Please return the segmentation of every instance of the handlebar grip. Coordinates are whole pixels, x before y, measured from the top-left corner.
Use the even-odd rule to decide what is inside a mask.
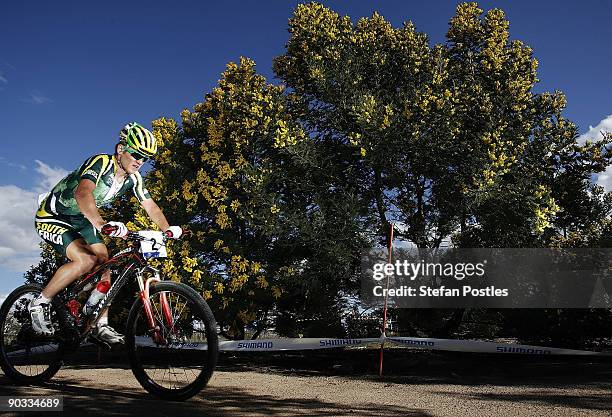
[[[101,229],[101,234],[108,236],[112,233],[118,230],[119,228],[120,227],[116,226],[105,224]]]
[[[186,229],[182,229],[181,239],[182,238],[191,236],[191,231]],[[173,236],[172,232],[169,230],[168,230],[163,234],[168,238],[172,238]]]

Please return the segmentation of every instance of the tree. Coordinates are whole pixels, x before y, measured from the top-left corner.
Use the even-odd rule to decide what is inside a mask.
[[[484,15],[475,3],[462,3],[451,20],[446,44],[430,47],[426,35],[417,32],[412,22],[396,30],[378,14],[360,20],[355,24],[318,3],[298,5],[289,24],[290,37],[286,53],[275,60],[274,68],[278,77],[292,89],[292,102],[300,120],[313,138],[333,160],[330,165],[342,171],[351,166],[348,176],[336,175],[332,184],[338,189],[358,189],[360,199],[368,210],[366,223],[378,225],[373,229],[383,243],[389,220],[406,226],[396,235],[421,247],[436,247],[451,237],[457,246],[527,247],[549,245],[557,234],[557,213],[568,213],[570,219],[585,218],[579,212],[580,203],[592,205],[590,225],[608,216],[604,196],[593,191],[587,176],[603,171],[610,162],[609,138],[579,146],[575,126],[561,115],[566,100],[561,92],[536,94],[532,91],[537,81],[537,63],[530,48],[519,41],[509,41],[508,23],[501,10],[493,9]],[[460,310],[449,320],[455,325],[446,327],[449,332],[460,323]]]
[[[401,225],[395,237],[421,248],[435,248],[448,243],[461,247],[562,247],[607,245],[612,239],[612,195],[592,183],[591,176],[609,167],[612,135],[606,134],[598,141],[577,143],[577,127],[563,116],[566,101],[562,92],[535,93],[538,64],[530,47],[510,39],[508,22],[500,9],[484,12],[474,3],[459,4],[443,44],[434,45],[409,22],[397,29],[376,13],[355,23],[318,3],[298,4],[289,22],[290,35],[285,53],[274,60],[274,71],[287,87],[271,85],[255,71],[255,63],[247,58],[228,65],[216,88],[181,116],[181,123],[163,117],[152,122],[161,151],[146,179],[149,190],[174,224],[189,225],[194,236],[169,248],[170,260],[159,265],[164,275],[197,288],[218,312],[218,320],[232,337],[244,337],[248,324],[257,336],[275,315],[277,330],[283,334],[341,335],[347,326],[341,318],[358,293],[359,251],[388,243],[389,222]],[[465,315],[475,318],[489,311],[396,311],[401,328],[442,336],[458,331]],[[134,200],[124,199],[113,206],[113,215],[133,219],[132,228],[154,227]],[[498,328],[513,326],[501,323],[510,316],[495,313]]]
[[[60,255],[54,250],[52,246],[43,242],[39,244],[41,251],[41,259],[38,264],[30,267],[24,275],[25,282],[28,284],[37,284],[43,287],[60,265],[61,266],[66,260],[66,258]]]
[[[171,269],[187,272],[191,277],[185,281],[201,289],[217,311],[220,323],[229,327],[231,336],[244,337],[244,324],[265,323],[282,294],[300,293],[299,285],[292,281],[298,274],[318,267],[312,262],[314,254],[322,252],[312,249],[325,226],[323,211],[337,210],[333,205],[323,210],[312,192],[314,179],[312,147],[305,143],[307,136],[287,111],[287,100],[283,88],[267,84],[264,77],[256,74],[254,62],[243,57],[239,64],[230,63],[216,88],[191,110],[182,112],[182,130],[170,119],[160,119],[154,122],[154,133],[162,140],[164,148],[148,178],[149,190],[163,207],[172,207],[173,221],[189,225],[195,235],[173,254],[172,266],[164,271],[172,275]],[[138,225],[150,226],[145,219],[137,215]],[[327,256],[332,256],[332,251],[324,251]],[[330,242],[329,237],[319,243]]]

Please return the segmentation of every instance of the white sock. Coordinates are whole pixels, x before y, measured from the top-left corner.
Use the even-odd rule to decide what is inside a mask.
[[[99,319],[97,323],[98,326],[104,326],[108,325],[108,318],[109,317],[105,316]]]
[[[42,292],[38,297],[33,300],[31,304],[34,305],[46,304],[50,304],[52,299],[53,298],[47,298],[42,295]]]

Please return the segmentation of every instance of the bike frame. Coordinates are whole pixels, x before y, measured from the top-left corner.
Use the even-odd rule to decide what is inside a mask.
[[[136,242],[132,242],[131,247],[119,252],[91,272],[82,277],[69,287],[68,292],[65,297],[68,304],[64,304],[75,318],[79,319],[69,303],[90,284],[93,285],[100,281],[103,273],[107,270],[114,268],[122,268],[122,273],[114,281],[106,294],[91,315],[92,318],[81,333],[81,339],[84,340],[91,328],[95,324],[112,301],[131,276],[135,275],[139,290],[138,294],[144,309],[150,333],[156,343],[163,344],[167,343],[155,321],[149,296],[151,284],[162,280],[159,271],[148,264],[147,260],[139,253]],[[160,299],[163,318],[169,329],[174,333],[174,320],[166,295],[162,292]],[[153,275],[145,279],[145,272],[149,272]]]

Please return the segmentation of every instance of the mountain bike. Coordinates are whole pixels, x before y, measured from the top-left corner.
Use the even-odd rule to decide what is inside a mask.
[[[33,330],[27,305],[42,292],[42,286],[31,284],[20,286],[7,297],[0,308],[0,365],[6,376],[20,384],[41,384],[52,378],[62,366],[64,356],[75,351],[87,341],[92,328],[123,287],[130,282],[137,282],[137,296],[130,309],[126,325],[125,343],[132,372],[143,388],[155,396],[172,400],[185,400],[199,393],[207,384],[215,369],[218,353],[218,340],[216,323],[210,308],[200,294],[185,284],[162,280],[159,270],[149,264],[150,259],[165,258],[168,235],[153,231],[128,232],[129,247],[119,252],[92,272],[75,281],[52,300],[51,315],[56,333],[52,337],[38,335]],[[82,307],[90,292],[101,279],[105,270],[112,270],[112,285],[90,314],[84,313]],[[205,346],[205,350],[190,350],[191,345]],[[102,233],[108,235],[112,230],[105,228]]]

